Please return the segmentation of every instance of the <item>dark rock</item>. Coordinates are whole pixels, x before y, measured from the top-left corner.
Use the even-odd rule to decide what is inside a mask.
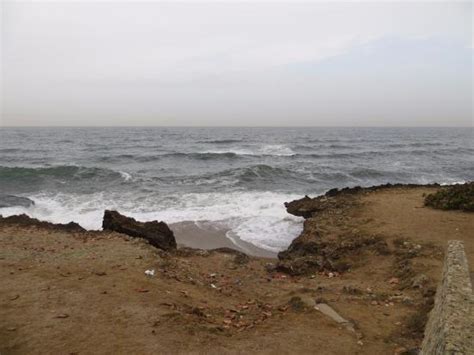
[[[300,216],[306,218],[310,218],[314,212],[318,210],[318,209],[314,202],[316,200],[306,196],[304,198],[285,203],[285,206],[288,213],[296,216]]]
[[[13,207],[19,206],[22,207],[29,207],[35,204],[34,201],[28,198],[24,197],[20,197],[12,195],[8,195],[0,194],[0,208]]]
[[[330,271],[345,272],[351,269],[353,262],[356,262],[360,253],[369,250],[378,254],[382,251],[384,256],[388,247],[385,241],[379,236],[351,235],[342,235],[338,236],[326,235],[315,230],[308,229],[294,240],[287,249],[278,254],[279,261],[277,265],[277,270],[283,272],[293,275],[305,275],[320,271]]]
[[[166,223],[157,221],[145,222],[140,222],[130,217],[123,216],[119,212],[115,211],[105,210],[103,221],[103,229],[126,234],[132,237],[142,238],[148,241],[151,245],[164,250],[169,250],[176,249],[177,245],[174,235]]]
[[[341,189],[333,188],[326,192],[324,196],[329,197],[334,197],[340,195],[348,195],[361,193],[380,190],[394,188],[406,188],[429,187],[437,187],[441,186],[437,183],[429,184],[422,185],[424,184],[407,184],[397,183],[395,184],[387,183],[384,184],[366,187],[357,186],[353,187],[346,187]]]
[[[20,215],[15,215],[8,217],[2,217],[0,214],[0,225],[12,225],[28,227],[35,226],[35,227],[44,228],[61,231],[72,232],[83,232],[87,231],[78,224],[74,222],[71,222],[67,224],[56,224],[39,220],[28,216],[25,213]]]
[[[302,312],[306,310],[307,308],[306,304],[305,304],[301,298],[302,297],[294,296],[288,301],[288,305],[290,306],[293,311],[298,312]]]

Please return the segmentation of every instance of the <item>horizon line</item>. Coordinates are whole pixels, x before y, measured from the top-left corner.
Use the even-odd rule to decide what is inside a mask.
[[[4,125],[0,125],[0,129],[5,128],[474,128],[474,122],[472,125],[460,126],[385,126],[328,126],[324,125],[318,126],[278,126],[227,126],[211,125],[195,126],[191,125],[187,126],[159,125],[120,125],[112,126],[114,125],[95,126],[59,125],[37,126],[32,125],[24,126]]]

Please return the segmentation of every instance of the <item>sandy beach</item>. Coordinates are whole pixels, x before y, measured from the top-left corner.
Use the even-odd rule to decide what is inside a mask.
[[[258,247],[250,243],[246,242],[234,235],[231,240],[227,235],[229,229],[224,228],[213,222],[200,221],[199,223],[189,221],[171,224],[170,228],[174,231],[177,242],[183,246],[202,249],[231,248],[241,251],[249,255],[270,258],[277,258],[277,253],[264,249]]]

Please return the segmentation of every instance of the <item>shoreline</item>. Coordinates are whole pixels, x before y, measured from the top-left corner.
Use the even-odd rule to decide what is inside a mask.
[[[209,250],[226,247],[227,248],[235,249],[251,256],[277,259],[277,252],[273,252],[259,247],[243,240],[237,236],[230,238],[227,234],[231,229],[221,227],[217,224],[211,221],[201,221],[197,222],[191,221],[176,222],[168,225],[173,230],[178,246],[183,246],[192,248]]]
[[[86,353],[94,350],[103,353],[116,353],[119,349],[149,354],[166,352],[187,353],[191,350],[206,353],[262,352],[311,353],[316,349],[328,354],[357,353],[400,353],[398,349],[417,350],[421,344],[426,320],[440,279],[446,242],[451,239],[464,240],[466,256],[472,268],[474,260],[473,214],[461,211],[433,209],[424,205],[425,194],[439,191],[439,186],[385,186],[368,189],[355,188],[329,191],[318,198],[305,197],[287,204],[287,212],[305,216],[304,231],[276,260],[259,256],[249,257],[228,249],[250,248],[241,240],[232,241],[226,237],[226,229],[213,222],[184,222],[171,224],[179,244],[192,247],[166,251],[155,247],[144,240],[112,231],[88,231],[76,224],[53,224],[22,216],[0,218],[0,278],[4,281],[0,287],[0,353],[30,353],[45,347],[56,353]],[[321,310],[330,308],[353,326],[344,328]],[[216,249],[206,253],[203,248]],[[263,251],[252,249],[255,254]]]

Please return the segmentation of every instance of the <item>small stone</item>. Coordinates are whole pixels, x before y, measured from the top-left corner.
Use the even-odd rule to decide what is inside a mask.
[[[390,279],[389,282],[391,284],[399,284],[399,279],[395,277],[394,277]]]
[[[429,280],[427,276],[423,274],[420,274],[412,279],[412,284],[411,284],[413,288],[422,288],[427,284]]]
[[[55,317],[56,318],[64,319],[69,317],[69,315],[67,314],[60,314]]]

